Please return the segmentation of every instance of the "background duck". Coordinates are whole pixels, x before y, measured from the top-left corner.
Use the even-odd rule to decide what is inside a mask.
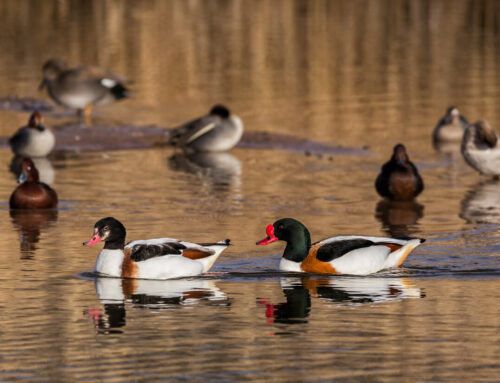
[[[452,142],[456,143],[460,143],[462,139],[465,130],[469,124],[466,118],[460,114],[459,109],[451,105],[446,111],[445,115],[438,123],[435,128],[433,132],[433,142],[436,147],[441,143]]]
[[[500,172],[500,146],[497,133],[492,128],[488,122],[484,120],[480,120],[467,128],[462,140],[461,151],[466,162],[481,174],[489,176],[493,176],[498,179]]]
[[[120,277],[146,279],[167,279],[194,276],[208,271],[220,255],[230,244],[229,239],[213,243],[197,244],[170,238],[163,238],[133,241],[125,245],[126,230],[123,224],[113,217],[106,217],[96,222],[93,237],[82,245],[92,246],[101,241],[105,242],[104,248],[100,251],[96,261],[94,271],[99,274],[112,277]]]
[[[8,141],[12,151],[15,155],[27,157],[45,157],[51,152],[55,144],[55,137],[51,130],[45,127],[43,123],[41,114],[37,111],[34,111],[31,115],[27,125],[19,129]]]
[[[265,245],[283,239],[287,244],[280,265],[280,270],[284,271],[329,274],[367,275],[381,270],[400,266],[411,251],[426,240],[418,238],[397,239],[378,237],[354,236],[343,236],[333,237],[311,244],[310,234],[307,228],[300,222],[291,218],[282,218],[266,228],[267,237],[257,242],[257,245]]]
[[[382,166],[381,171],[376,180],[375,185],[377,192],[383,197],[399,201],[408,201],[413,199],[421,193],[424,187],[423,181],[415,165],[409,159],[405,146],[401,144],[397,144],[394,148],[392,158]]]
[[[77,109],[80,113],[85,110],[85,116],[88,122],[90,118],[92,105],[98,105],[121,99],[127,97],[130,92],[124,85],[125,79],[117,75],[95,66],[80,66],[72,68],[68,68],[65,61],[58,59],[49,59],[43,66],[43,79],[40,85],[39,89],[46,87],[49,95],[55,102],[70,108]]]
[[[225,106],[219,105],[215,105],[207,115],[198,118],[172,130],[169,137],[168,144],[188,150],[193,151],[208,152],[225,151],[230,149],[238,143],[243,133],[243,124],[240,118],[232,114]]]
[[[15,189],[10,198],[9,204],[11,209],[43,209],[54,208],[57,206],[58,200],[57,193],[49,186],[42,182],[39,182],[39,177],[38,172],[32,160],[28,158],[23,160],[21,167],[21,173],[18,180],[21,184]]]

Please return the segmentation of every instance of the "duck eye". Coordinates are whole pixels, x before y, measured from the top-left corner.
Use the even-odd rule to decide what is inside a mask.
[[[31,170],[31,166],[29,166],[28,165],[27,170]]]
[[[284,230],[284,225],[280,224],[282,225],[279,225],[278,229],[282,230],[283,228]]]

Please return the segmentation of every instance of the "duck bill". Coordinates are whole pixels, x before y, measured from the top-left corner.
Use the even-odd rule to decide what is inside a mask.
[[[82,243],[84,244],[82,245],[92,246],[101,241],[103,241],[102,240],[98,234],[94,234],[90,240]]]
[[[23,171],[19,176],[17,180],[18,183],[20,184],[26,181],[28,177],[26,172]]]
[[[274,234],[274,226],[272,225],[268,225],[266,229],[266,231],[267,237],[255,243],[258,245],[266,245],[279,240]]]

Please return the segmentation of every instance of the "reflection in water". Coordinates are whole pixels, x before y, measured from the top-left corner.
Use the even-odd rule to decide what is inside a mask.
[[[444,156],[445,156],[453,161],[457,161],[461,159],[462,158],[461,151],[461,142],[439,142],[433,141],[433,146],[436,151]]]
[[[478,184],[466,193],[466,197],[462,200],[461,205],[460,217],[470,223],[500,223],[500,182],[494,180],[490,180]]]
[[[173,170],[194,174],[202,181],[203,185],[208,187],[214,192],[226,191],[234,195],[235,198],[239,197],[241,182],[241,163],[238,158],[227,152],[200,152],[191,154],[181,153],[176,153],[168,159],[169,167]]]
[[[172,310],[180,306],[193,305],[202,302],[220,305],[229,305],[229,299],[215,284],[214,280],[192,279],[183,279],[163,281],[154,280],[109,278],[97,277],[95,281],[95,287],[99,298],[104,307],[104,312],[99,308],[90,308],[85,310],[85,314],[92,318],[95,327],[101,333],[121,333],[120,328],[126,325],[126,305],[133,308],[153,310]]]
[[[35,244],[39,242],[41,230],[45,229],[52,223],[57,221],[58,215],[57,209],[36,209],[32,210],[24,209],[10,209],[10,215],[15,228],[20,232],[20,249],[22,258],[31,258],[33,253],[36,248]]]
[[[50,185],[54,183],[55,179],[55,171],[50,160],[46,157],[35,157],[31,158],[35,165],[39,173],[39,177],[41,182],[45,183]],[[21,168],[22,160],[25,158],[17,155],[12,158],[9,169],[15,176],[17,180],[21,172]]]
[[[267,299],[258,298],[256,302],[266,307],[266,317],[276,323],[305,323],[311,309],[311,295],[325,301],[330,302],[356,304],[385,302],[409,298],[423,298],[425,295],[420,288],[412,286],[402,278],[352,277],[315,278],[309,277],[284,277],[279,281],[287,302],[275,304],[270,303]]]
[[[392,201],[384,198],[383,200],[379,201],[376,207],[375,217],[382,222],[384,230],[392,237],[408,236],[416,232],[416,226],[419,219],[423,217],[424,206],[415,201]]]

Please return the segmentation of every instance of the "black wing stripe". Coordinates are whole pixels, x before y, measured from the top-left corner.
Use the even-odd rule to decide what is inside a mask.
[[[350,239],[348,240],[341,240],[325,244],[320,247],[317,252],[316,257],[319,260],[325,262],[329,262],[344,255],[345,254],[356,249],[368,247],[374,245],[375,243],[369,240],[363,239]]]
[[[177,242],[169,242],[155,245],[139,244],[133,246],[131,250],[131,259],[136,262],[143,261],[156,257],[167,255],[178,255],[182,254],[182,250],[187,247]]]

